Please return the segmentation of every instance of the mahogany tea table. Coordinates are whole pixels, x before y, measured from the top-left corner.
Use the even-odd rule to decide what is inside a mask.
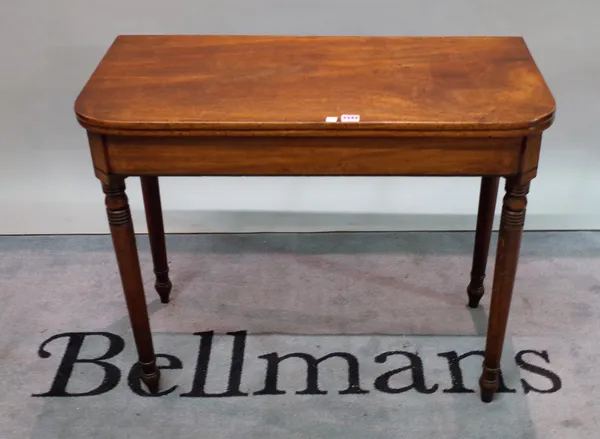
[[[555,102],[522,37],[333,37],[160,35],[154,36],[118,36],[77,98],[75,110],[78,121],[87,131],[95,174],[102,184],[113,242],[144,381],[151,392],[158,392],[160,375],[156,363],[130,210],[125,192],[125,177],[139,176],[141,180],[158,294],[164,303],[168,302],[170,290],[158,176],[481,176],[481,188],[471,276],[467,290],[469,307],[477,307],[484,292],[483,286],[499,180],[503,176],[505,184],[484,361],[480,384],[482,401],[490,402],[499,385],[500,361],[515,278],[530,181],[536,176],[543,131],[553,123]]]

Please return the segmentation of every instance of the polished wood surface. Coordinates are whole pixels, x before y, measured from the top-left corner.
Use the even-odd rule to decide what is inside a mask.
[[[160,298],[162,303],[168,303],[172,285],[168,273],[169,272],[166,247],[159,186],[158,177],[154,176],[145,176],[141,178],[141,183],[149,238],[154,268],[154,272],[156,277],[155,284],[155,288]]]
[[[499,384],[500,362],[516,275],[521,240],[525,219],[525,215],[530,182],[528,178],[516,177],[507,178],[502,211],[498,242],[491,303],[490,310],[483,371],[480,379],[481,397],[484,402],[491,402]]]
[[[499,181],[499,177],[483,177],[481,182],[479,204],[477,219],[476,231],[471,274],[471,280],[467,288],[469,300],[468,306],[472,308],[477,308],[481,299],[484,294],[484,282],[491,238]]]
[[[80,122],[88,129],[106,132],[144,130],[152,132],[179,130],[181,135],[196,131],[275,130],[339,130],[442,131],[541,130],[552,121],[555,103],[523,40],[517,37],[281,37],[259,36],[119,36],[109,50],[76,101],[75,110]],[[325,117],[359,113],[360,123],[336,124],[325,123]]]
[[[157,392],[160,373],[156,365],[156,360],[151,335],[148,314],[132,220],[128,199],[125,193],[125,183],[123,177],[111,177],[109,181],[102,186],[105,194],[105,202],[110,229],[126,302],[142,372],[142,378],[152,392]]]
[[[133,228],[123,180],[129,176],[141,176],[157,288],[163,302],[167,302],[170,290],[158,176],[296,176],[401,176],[479,176],[482,180],[471,279],[468,289],[469,305],[475,308],[481,299],[499,178],[507,180],[500,227],[483,372],[480,381],[482,401],[490,402],[499,385],[501,356],[515,279],[529,183],[537,175],[542,133],[553,121],[555,103],[522,38],[281,37],[245,36],[122,36],[115,41],[75,102],[76,118],[87,131],[94,171],[104,188],[112,236],[139,357],[141,377],[151,392],[158,392],[159,369],[156,365]],[[325,116],[361,114],[358,123],[324,123]]]
[[[252,136],[247,138],[231,137],[156,137],[104,136],[106,154],[111,158],[108,163],[100,165],[103,172],[130,175],[360,175],[445,175],[451,170],[454,175],[476,176],[481,175],[506,175],[518,173],[521,165],[522,138],[477,139],[473,138],[456,139],[450,138],[396,138],[282,137],[262,137]]]

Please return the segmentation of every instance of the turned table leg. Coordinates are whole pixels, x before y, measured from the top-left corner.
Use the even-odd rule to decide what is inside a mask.
[[[469,299],[468,306],[472,308],[477,308],[484,293],[484,288],[483,284],[484,280],[489,250],[498,189],[499,177],[483,177],[481,181],[479,204],[474,248],[470,283],[467,288],[467,291]]]
[[[127,197],[125,193],[125,185],[123,177],[108,177],[108,182],[103,185],[109,224],[127,306],[142,372],[142,379],[152,393],[157,393],[160,373],[156,365],[156,359],[153,346],[137,250],[130,210]]]
[[[529,181],[524,182],[515,177],[506,179],[506,192],[503,202],[493,283],[492,294],[484,361],[482,374],[480,379],[481,399],[485,402],[491,402],[499,384],[500,362],[516,273],[527,201],[526,197],[529,189]]]
[[[159,295],[162,303],[168,303],[172,285],[168,274],[169,270],[168,265],[166,249],[164,229],[160,196],[158,177],[154,176],[141,176],[141,181],[148,231],[151,250],[154,268],[154,272],[156,277],[155,288]]]

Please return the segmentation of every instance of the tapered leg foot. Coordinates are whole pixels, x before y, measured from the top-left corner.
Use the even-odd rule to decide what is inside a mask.
[[[471,308],[477,308],[485,292],[483,284],[483,277],[475,279],[472,279],[467,288],[468,300],[468,306]]]
[[[480,194],[475,241],[471,274],[471,281],[467,288],[468,300],[468,306],[471,308],[477,308],[484,293],[483,281],[484,282],[492,230],[499,181],[499,177],[483,177],[481,181]]]
[[[159,188],[158,177],[152,176],[143,176],[141,180],[145,210],[154,269],[156,277],[155,288],[159,296],[162,303],[168,303],[172,286],[168,273],[169,272],[166,249],[165,237]]]
[[[142,373],[141,378],[142,382],[147,386],[150,393],[154,394],[158,393],[159,389],[160,375],[160,371],[157,367],[155,361],[148,364],[144,364],[140,363]]]
[[[497,391],[499,387],[499,369],[488,368],[484,365],[482,374],[479,381],[481,396],[481,400],[486,403],[492,402],[494,395]]]
[[[493,401],[494,393],[495,392],[490,391],[486,391],[482,389],[481,394],[481,398],[482,402],[486,403],[490,403]]]
[[[162,303],[168,303],[170,298],[170,293],[172,288],[172,284],[168,276],[168,272],[160,273],[156,273],[156,279],[155,288],[159,296]]]
[[[485,355],[482,374],[480,380],[481,398],[483,402],[491,402],[499,386],[500,363],[515,280],[527,200],[526,196],[529,189],[529,181],[523,181],[518,177],[507,179],[506,188],[506,194],[503,200],[503,204],[498,241],[498,244],[486,341]]]
[[[156,365],[156,357],[154,351],[141,273],[129,203],[125,191],[124,177],[110,177],[103,185],[108,219],[122,284],[134,338],[138,353],[138,358],[142,373],[141,380],[145,382],[151,391],[158,392],[158,382],[160,374]]]

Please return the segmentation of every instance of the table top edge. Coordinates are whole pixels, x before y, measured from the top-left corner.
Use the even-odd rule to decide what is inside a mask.
[[[208,134],[212,132],[225,133],[229,132],[236,133],[250,132],[259,133],[263,131],[268,132],[280,132],[283,136],[288,132],[322,132],[327,135],[345,131],[352,132],[373,131],[394,133],[413,132],[435,135],[439,133],[458,133],[462,132],[483,133],[495,131],[510,132],[542,132],[551,126],[554,120],[556,109],[554,105],[551,110],[532,119],[507,123],[460,123],[418,122],[364,122],[352,123],[302,122],[179,122],[166,121],[149,123],[142,123],[126,121],[112,121],[90,117],[75,109],[76,117],[80,125],[89,131],[107,134],[114,133],[134,135],[141,132],[148,134],[155,132],[159,135],[167,134],[172,131],[179,133],[189,131],[191,135],[202,132]]]

